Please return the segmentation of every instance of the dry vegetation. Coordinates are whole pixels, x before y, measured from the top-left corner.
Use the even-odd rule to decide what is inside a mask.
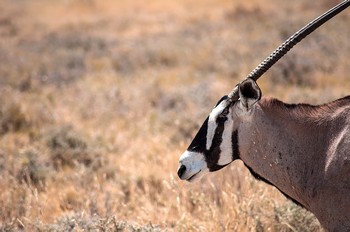
[[[0,6],[0,231],[24,230],[29,231],[259,231],[319,231],[320,227],[316,219],[309,213],[287,200],[275,189],[255,180],[239,161],[195,184],[180,182],[176,176],[178,158],[214,104],[278,45],[307,22],[336,3],[328,0],[313,1],[299,0],[286,2],[281,0],[246,1],[222,0],[140,1],[136,0],[100,1],[95,0],[47,1],[2,0]],[[349,94],[350,14],[347,10],[304,41],[262,78],[260,82],[264,95],[277,97],[288,102],[322,103]]]

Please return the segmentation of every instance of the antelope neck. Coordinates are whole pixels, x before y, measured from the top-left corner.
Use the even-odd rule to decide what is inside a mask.
[[[256,107],[251,120],[242,123],[239,127],[239,140],[240,158],[250,170],[253,175],[257,176],[276,187],[283,193],[309,210],[309,203],[311,198],[315,197],[313,191],[316,181],[313,175],[315,167],[320,167],[319,162],[324,162],[325,158],[318,155],[325,152],[316,149],[311,145],[318,143],[326,143],[322,137],[322,126],[313,126],[308,123],[309,127],[303,124],[304,118],[300,117],[295,117],[282,107],[280,108],[272,107],[268,101],[262,100]],[[323,146],[314,146],[318,148]]]

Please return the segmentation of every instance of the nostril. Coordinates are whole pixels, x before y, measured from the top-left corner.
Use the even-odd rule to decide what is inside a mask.
[[[179,178],[181,178],[183,174],[184,174],[186,170],[186,166],[185,165],[181,165],[179,169],[178,170],[177,175],[178,173]]]

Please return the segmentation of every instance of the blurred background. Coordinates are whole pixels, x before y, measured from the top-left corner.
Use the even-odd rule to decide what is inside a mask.
[[[236,161],[225,169],[207,176],[197,183],[191,184],[179,181],[176,175],[178,159],[218,99],[228,92],[281,43],[305,24],[339,2],[331,0],[308,1],[304,0],[286,1],[278,0],[182,0],[176,1],[98,0],[1,0],[0,8],[0,231],[24,230],[29,231],[279,231],[319,231],[320,227],[316,219],[309,213],[290,202],[274,188],[255,180],[240,161]],[[298,45],[258,81],[264,96],[275,97],[290,103],[306,102],[313,104],[324,103],[349,94],[350,84],[350,10],[337,16]]]

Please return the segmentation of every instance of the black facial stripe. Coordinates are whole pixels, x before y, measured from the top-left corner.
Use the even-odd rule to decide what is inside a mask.
[[[235,159],[240,159],[240,155],[238,143],[238,130],[237,130],[235,131],[234,131],[231,138],[232,150],[232,161],[237,160]],[[217,156],[216,154],[217,158],[216,162],[209,167],[208,162],[207,163],[208,167],[211,172],[216,171],[228,165],[230,163],[223,165],[218,165],[217,163],[220,157],[219,158],[220,150],[220,144],[219,147],[218,152]],[[209,155],[213,155],[216,153],[212,153]],[[221,138],[222,138],[222,134],[221,133]],[[222,139],[221,140],[222,143]]]
[[[217,164],[219,160],[221,151],[220,146],[222,142],[222,137],[225,127],[225,121],[227,121],[227,117],[223,117],[219,118],[219,116],[216,121],[217,127],[216,127],[214,136],[210,149],[205,151],[205,157],[207,165],[209,169],[209,171],[215,171],[220,169],[225,166],[219,165]]]
[[[208,125],[209,117],[207,117],[203,124],[197,133],[193,140],[189,146],[187,150],[190,151],[194,152],[205,153],[206,149],[206,145],[207,135]]]
[[[238,130],[235,130],[232,135],[231,139],[232,151],[232,160],[240,159],[240,154],[238,142]]]

